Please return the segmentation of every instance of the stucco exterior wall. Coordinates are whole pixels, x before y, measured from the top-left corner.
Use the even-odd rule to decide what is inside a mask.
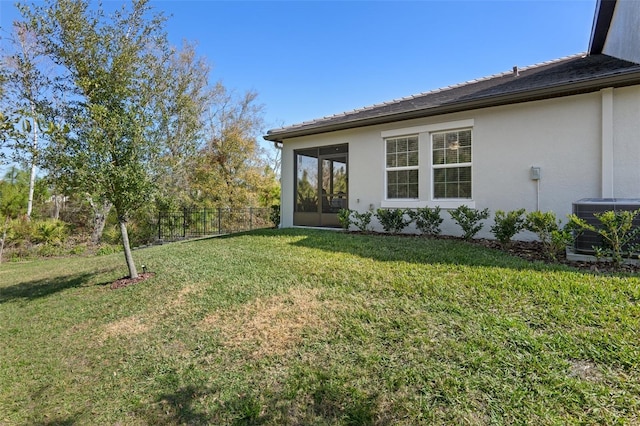
[[[614,180],[614,198],[640,198],[640,87],[633,86],[614,90],[613,113],[613,124],[614,129],[613,136]]]
[[[571,212],[572,202],[582,198],[602,196],[602,93],[587,94],[478,110],[285,140],[283,146],[282,169],[282,227],[293,226],[295,149],[349,143],[349,208],[360,211],[385,207],[410,207],[443,205],[437,200],[431,200],[431,155],[429,131],[419,133],[420,189],[420,200],[403,202],[385,200],[385,183],[384,136],[396,131],[400,134],[418,129],[447,128],[448,123],[472,123],[472,161],[473,199],[467,203],[476,209],[490,208],[492,217],[496,209],[507,211],[517,209],[553,211],[562,219]],[[614,121],[614,166],[615,196],[620,197],[640,197],[640,144],[637,139],[640,134],[640,87],[613,89]],[[449,214],[443,211],[444,222],[442,228],[444,234],[461,235],[458,226],[450,220]],[[541,179],[537,181],[530,179],[531,166],[541,167]],[[479,237],[491,237],[489,221]],[[532,235],[520,234],[521,239],[530,239]]]
[[[640,64],[640,9],[637,4],[637,0],[618,0],[616,6],[603,50],[605,54]]]

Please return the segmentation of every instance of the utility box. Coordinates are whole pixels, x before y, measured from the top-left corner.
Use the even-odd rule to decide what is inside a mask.
[[[632,211],[640,209],[640,198],[584,198],[573,203],[572,212],[578,217],[583,219],[588,223],[598,227],[601,225],[599,221],[594,215],[594,213],[602,213],[606,211]],[[596,233],[589,231],[584,231],[575,240],[574,248],[576,253],[585,254],[594,254],[594,246],[599,247],[603,245],[602,238]],[[634,226],[640,226],[640,215],[634,219]],[[633,244],[640,243],[640,236],[631,243]]]

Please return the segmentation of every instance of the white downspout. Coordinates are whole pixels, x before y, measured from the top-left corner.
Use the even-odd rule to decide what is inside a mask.
[[[601,157],[602,161],[601,168],[602,172],[601,179],[601,198],[614,198],[614,165],[613,110],[613,88],[601,89],[602,103],[602,134]]]

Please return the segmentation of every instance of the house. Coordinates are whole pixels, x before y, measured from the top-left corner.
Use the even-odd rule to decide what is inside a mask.
[[[572,212],[572,202],[585,198],[640,198],[640,26],[640,2],[629,0],[601,0],[597,3],[588,53],[571,56],[444,88],[365,108],[269,131],[263,138],[282,147],[282,181],[281,226],[338,227],[336,212],[343,207],[361,211],[380,208],[414,208],[427,206],[451,209],[463,205],[479,209],[501,210],[554,211],[560,219]],[[457,235],[461,231],[444,213],[443,233]],[[486,225],[481,236],[490,236]]]

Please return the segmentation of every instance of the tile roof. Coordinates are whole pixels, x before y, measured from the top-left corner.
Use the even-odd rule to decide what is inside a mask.
[[[640,65],[602,54],[590,55],[580,54],[527,67],[483,78],[359,109],[314,120],[270,130],[264,138],[271,141],[281,141],[287,138],[384,123],[472,109],[595,91],[607,87],[615,87],[640,83]]]

